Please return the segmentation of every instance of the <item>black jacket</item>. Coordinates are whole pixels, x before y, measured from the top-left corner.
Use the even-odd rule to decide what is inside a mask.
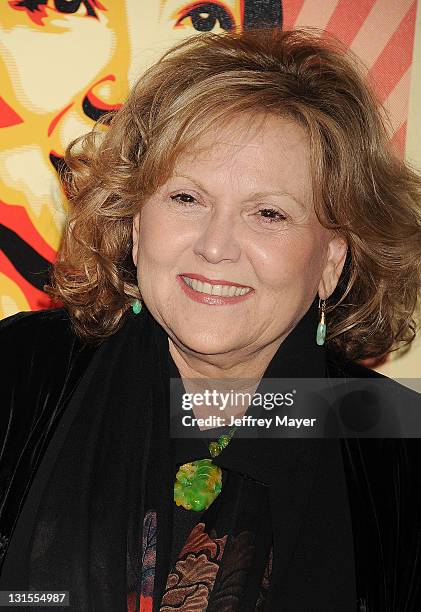
[[[421,609],[421,458],[421,445],[418,439],[341,439],[341,447],[349,495],[353,529],[357,587],[356,609],[360,612],[407,612]],[[94,346],[81,343],[73,332],[68,315],[63,308],[29,313],[19,313],[0,322],[0,334],[3,350],[2,408],[0,414],[0,485],[1,495],[0,518],[0,551],[3,558],[35,471],[67,402],[96,350]],[[327,376],[351,378],[380,377],[382,376],[353,362],[347,362],[327,350]],[[405,389],[409,401],[420,401],[416,393]]]

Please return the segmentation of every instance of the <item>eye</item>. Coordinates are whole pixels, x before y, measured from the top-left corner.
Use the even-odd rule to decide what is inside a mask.
[[[49,16],[47,9],[64,14],[76,14],[83,6],[84,12],[80,15],[90,17],[99,18],[95,9],[106,10],[99,0],[12,0],[8,3],[12,9],[26,11],[27,16],[38,25],[43,25],[43,20]]]
[[[198,203],[196,198],[190,194],[183,192],[180,192],[180,193],[169,197],[174,201],[184,206],[188,206],[195,203]]]
[[[87,15],[95,17],[97,16],[93,6],[97,2],[93,1],[92,3],[88,0],[54,0],[54,6],[57,11],[63,13],[72,14],[76,13],[79,9],[82,4],[85,7]]]
[[[255,214],[261,215],[260,219],[264,219],[263,223],[267,224],[278,223],[287,220],[287,217],[275,209],[269,208],[262,208]]]
[[[217,22],[224,31],[232,30],[234,26],[234,21],[233,16],[229,13],[227,9],[220,5],[212,2],[208,2],[206,3],[199,3],[192,7],[186,12],[182,16],[175,25],[175,27],[179,27],[182,25],[182,21],[189,17],[191,20],[191,24],[196,31],[201,32],[213,31]]]

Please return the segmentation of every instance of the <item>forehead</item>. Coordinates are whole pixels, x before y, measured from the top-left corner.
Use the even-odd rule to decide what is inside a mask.
[[[216,125],[199,137],[193,147],[189,149],[179,156],[174,169],[174,175],[195,172],[206,177],[209,182],[236,182],[238,187],[262,183],[272,187],[293,187],[303,195],[308,195],[311,189],[309,140],[304,128],[290,118],[272,115],[255,116],[243,115],[232,118],[221,125]]]

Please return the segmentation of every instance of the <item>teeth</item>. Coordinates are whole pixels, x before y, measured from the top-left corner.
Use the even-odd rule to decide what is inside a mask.
[[[212,295],[217,295],[221,296],[222,295],[223,287],[222,285],[212,285]]]
[[[183,279],[186,284],[194,290],[203,293],[211,295],[216,295],[224,297],[232,297],[237,296],[244,295],[250,291],[251,289],[244,287],[245,288],[228,285],[212,285],[209,283],[200,281],[196,279],[190,279],[189,277],[183,276]]]

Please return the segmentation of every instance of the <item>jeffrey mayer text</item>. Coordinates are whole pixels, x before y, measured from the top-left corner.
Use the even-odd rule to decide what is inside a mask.
[[[290,418],[286,415],[267,418],[257,418],[250,415],[244,415],[241,417],[233,417],[232,415],[228,426],[250,426],[255,427],[255,426],[268,428],[272,426],[273,422],[275,426],[291,427],[300,428],[301,426],[308,427],[313,427],[317,419],[315,418]]]

